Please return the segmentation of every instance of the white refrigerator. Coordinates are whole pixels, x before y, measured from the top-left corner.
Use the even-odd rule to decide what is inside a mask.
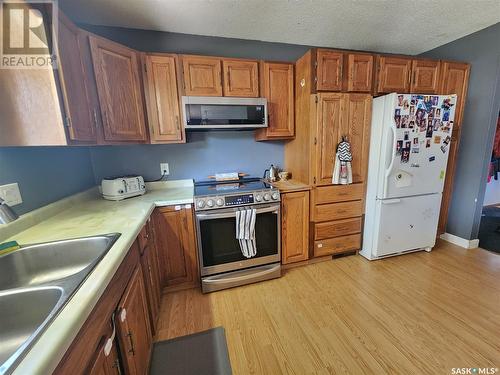
[[[394,93],[373,99],[373,103],[364,232],[362,249],[360,254],[371,260],[413,251],[424,250],[430,251],[435,244],[439,213],[453,126],[456,99],[456,95],[401,94]]]

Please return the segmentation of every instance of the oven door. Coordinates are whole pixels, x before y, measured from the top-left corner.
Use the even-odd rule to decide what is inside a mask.
[[[206,212],[197,212],[196,216],[198,247],[201,275],[206,276],[280,261],[280,203],[267,205],[255,206],[256,212],[255,234],[257,251],[256,257],[246,258],[242,254],[239,242],[236,238],[236,212],[238,208],[223,209]]]

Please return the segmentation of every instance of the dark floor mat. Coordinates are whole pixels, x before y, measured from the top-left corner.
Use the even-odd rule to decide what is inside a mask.
[[[479,239],[479,246],[485,249],[496,252],[500,252],[500,207],[483,207],[483,215],[481,219],[478,237]]]
[[[219,327],[205,331],[160,342],[154,344],[150,371],[150,375],[231,375],[232,373],[225,335],[225,331],[223,327]]]

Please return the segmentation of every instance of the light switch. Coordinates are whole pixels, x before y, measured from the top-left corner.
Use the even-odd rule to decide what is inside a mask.
[[[22,198],[20,192],[19,187],[17,183],[11,183],[13,184],[9,184],[0,186],[0,198],[2,198],[9,206],[13,206],[23,203]]]

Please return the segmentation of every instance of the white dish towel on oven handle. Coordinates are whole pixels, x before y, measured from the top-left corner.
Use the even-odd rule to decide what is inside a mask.
[[[255,231],[256,213],[256,209],[245,208],[236,211],[236,239],[238,239],[241,251],[244,257],[251,258],[255,256],[257,251],[256,248]]]

